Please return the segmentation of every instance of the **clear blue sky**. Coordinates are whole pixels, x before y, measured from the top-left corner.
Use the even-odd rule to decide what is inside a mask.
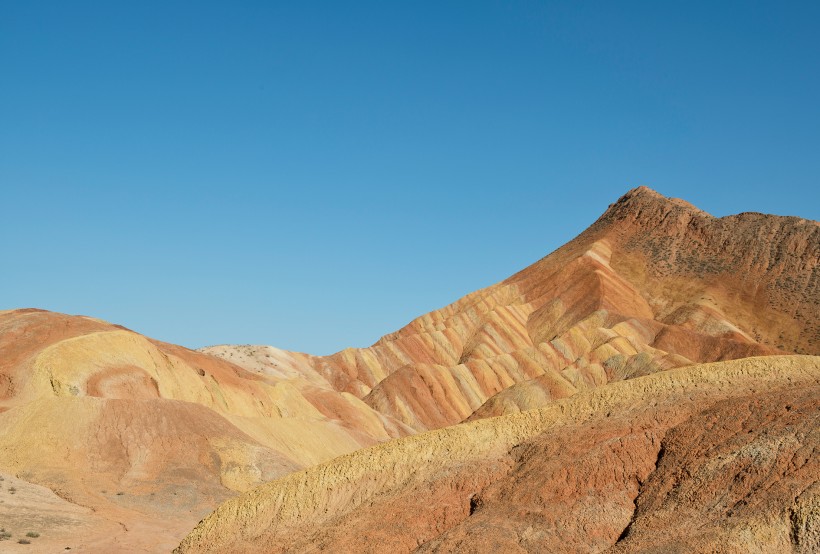
[[[626,190],[642,184],[689,201],[718,216],[750,210],[820,219],[820,3],[816,2],[84,2],[18,2],[0,1],[0,247],[0,308],[33,307],[105,318],[156,338],[193,347],[219,343],[261,343],[322,354],[350,346],[365,346],[423,313],[512,274],[578,234]]]

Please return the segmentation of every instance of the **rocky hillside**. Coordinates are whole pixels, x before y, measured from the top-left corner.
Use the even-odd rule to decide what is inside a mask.
[[[778,356],[724,362],[674,369],[585,391],[540,409],[448,427],[364,449],[261,486],[227,502],[200,523],[175,552],[319,552],[637,552],[816,552],[820,544],[820,497],[817,450],[820,446],[820,357]]]
[[[691,364],[781,353],[820,354],[820,223],[794,218],[749,213],[717,219],[681,200],[666,198],[643,186],[626,193],[576,239],[507,280],[471,294],[446,307],[427,314],[365,349],[348,349],[328,357],[312,358],[307,362],[336,389],[354,394],[380,413],[387,414],[417,431],[438,428],[474,418],[533,408],[591,387]]]
[[[731,513],[740,528],[782,533],[782,509],[804,523],[815,508],[813,492],[793,506],[788,500],[814,466],[800,459],[817,444],[810,429],[817,414],[815,360],[782,354],[820,354],[820,223],[795,218],[749,214],[715,218],[685,203],[640,187],[624,195],[578,238],[510,278],[420,317],[370,347],[319,357],[262,346],[214,346],[198,352],[154,340],[100,320],[28,309],[0,312],[0,476],[14,488],[0,503],[0,518],[15,534],[35,524],[42,550],[168,551],[208,512],[246,490],[250,495],[226,504],[185,543],[187,550],[222,544],[212,533],[237,533],[225,549],[264,549],[270,540],[300,551],[315,543],[335,550],[393,543],[396,549],[458,549],[483,526],[499,525],[528,550],[549,550],[562,541],[584,547],[636,548],[649,543],[666,517],[685,518],[693,528],[706,529]],[[731,505],[697,488],[693,475],[748,480]],[[732,462],[714,468],[702,453],[718,452],[732,460],[770,460],[780,476],[772,483]],[[666,484],[677,478],[686,495],[712,504],[706,513],[670,501]],[[752,517],[760,486],[777,493],[777,509],[762,523]],[[388,537],[374,528],[384,519],[400,525],[407,532]],[[708,426],[743,413],[742,428]],[[531,522],[544,520],[548,510],[559,536]],[[515,548],[501,539],[474,548]],[[583,542],[577,526],[591,530],[594,542]],[[446,427],[443,431],[407,439],[408,435]],[[791,534],[815,532],[808,522]],[[690,534],[676,538],[686,551]]]

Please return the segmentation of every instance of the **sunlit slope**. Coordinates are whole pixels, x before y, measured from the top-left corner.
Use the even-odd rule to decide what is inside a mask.
[[[718,219],[680,200],[666,198],[642,186],[624,195],[579,237],[507,280],[471,294],[446,307],[422,316],[368,348],[345,350],[328,357],[309,357],[301,361],[336,389],[352,393],[383,414],[390,415],[418,431],[452,425],[471,417],[494,415],[534,407],[599,385],[690,364],[780,353],[820,354],[820,223],[797,218],[748,213]]]
[[[404,434],[402,427],[355,398],[318,383],[249,371],[219,358],[151,340],[129,330],[94,319],[33,310],[0,312],[0,470],[18,475],[30,483],[42,485],[83,506],[91,506],[102,516],[133,526],[146,520],[179,520],[175,533],[179,533],[220,501],[260,483],[347,452]]]
[[[697,370],[699,363],[772,356],[799,353],[820,354],[820,223],[797,218],[750,214],[716,218],[681,201],[641,188],[628,192],[576,239],[510,278],[421,317],[369,347],[321,357],[256,346],[214,346],[198,352],[152,340],[124,328],[95,319],[30,310],[0,311],[0,469],[29,484],[46,486],[71,502],[91,507],[110,524],[96,526],[98,537],[82,532],[66,533],[86,541],[73,546],[104,551],[135,547],[147,551],[170,549],[194,523],[221,501],[264,482],[376,443],[423,431],[550,406],[572,406],[576,398],[594,398],[593,389],[631,391],[624,383]],[[442,531],[464,507],[461,469],[447,466],[437,481],[441,496],[430,497],[425,466],[473,448],[455,431],[453,445],[443,445],[420,462],[410,448],[407,466],[396,463],[397,477],[420,471],[414,494],[394,497],[397,504],[381,504],[381,517],[394,511],[420,537],[436,537],[443,550],[454,549],[480,518],[472,517],[446,535]],[[809,399],[785,392],[778,400],[742,399],[716,408],[725,420],[751,402],[763,402],[759,427],[791,445],[803,444],[779,415],[781,401],[805,407]],[[583,431],[583,420],[561,431],[587,437],[566,451],[604,469],[630,452],[653,452],[658,434],[601,455],[598,434]],[[649,458],[637,457],[629,470],[634,487],[620,490],[595,536],[607,545],[643,482]],[[519,460],[503,441],[499,457],[464,453],[473,478],[470,489],[498,482]],[[661,525],[638,514],[619,548],[640,544]],[[512,433],[520,443],[543,435],[533,453],[561,443],[559,434],[548,436],[539,425]],[[355,520],[358,498],[353,492],[327,507]],[[516,528],[514,535],[538,549],[554,549],[549,541]],[[653,424],[652,405],[635,416],[631,434]],[[571,514],[553,524],[570,530],[573,517],[592,530],[592,523],[558,506],[553,512]],[[741,448],[719,434],[702,439],[719,450]],[[679,441],[676,458],[692,471],[707,471],[682,455],[690,447]],[[403,505],[436,509],[434,518],[415,518]],[[495,445],[496,429],[477,424],[485,443]],[[646,489],[646,503],[663,506],[660,489]],[[758,428],[749,419],[749,452],[758,447]],[[577,478],[610,486],[608,478],[580,472]],[[489,491],[470,508],[477,514],[493,497]],[[663,411],[664,430],[684,424]],[[329,532],[318,543],[349,546]],[[620,420],[611,420],[613,436],[625,437]],[[689,404],[686,395],[668,406]],[[813,496],[793,513],[804,513]],[[367,482],[385,477],[361,474]],[[710,526],[694,517],[692,525]]]
[[[356,452],[260,486],[223,504],[192,531],[176,552],[394,551],[548,551],[555,549],[600,551],[614,545],[628,552],[631,544],[674,546],[712,544],[725,538],[741,545],[768,535],[772,545],[792,545],[809,538],[791,538],[789,510],[802,510],[814,500],[794,499],[817,478],[816,458],[808,455],[818,448],[817,422],[820,393],[820,357],[774,356],[708,364],[670,370],[581,392],[540,409],[467,423],[392,441]],[[704,536],[647,534],[660,518],[672,519],[686,516],[694,527],[710,529]],[[779,492],[758,505],[759,514],[731,504],[756,494],[763,485]],[[671,496],[663,484],[671,475],[700,496]],[[725,492],[707,484],[710,477],[744,481]],[[686,476],[677,469],[678,458],[701,473]],[[723,462],[708,459],[711,447],[724,453]],[[761,531],[751,539],[742,532],[750,525]],[[688,438],[684,429],[700,426],[698,433]],[[729,510],[744,519],[725,522]],[[663,495],[667,494],[662,510],[653,507]],[[773,464],[781,469],[775,475],[766,472]],[[702,498],[713,508],[692,504]],[[697,455],[686,460],[695,442]],[[677,460],[667,465],[665,455]]]

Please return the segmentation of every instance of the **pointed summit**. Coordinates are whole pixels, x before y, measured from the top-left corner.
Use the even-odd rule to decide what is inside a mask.
[[[615,203],[610,205],[606,212],[601,216],[601,220],[640,219],[653,216],[664,219],[672,211],[686,212],[703,217],[712,218],[710,214],[679,198],[669,198],[646,186],[640,186],[630,190],[618,199]]]
[[[628,191],[628,192],[621,197],[621,201],[623,199],[638,197],[641,196],[662,199],[667,198],[656,191],[646,186],[642,185]]]

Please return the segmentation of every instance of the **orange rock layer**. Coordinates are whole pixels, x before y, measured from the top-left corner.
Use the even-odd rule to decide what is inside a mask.
[[[175,552],[193,552],[548,552],[816,552],[819,545],[817,512],[820,499],[817,489],[820,405],[820,357],[776,356],[713,363],[674,369],[581,392],[537,410],[491,418],[419,434],[358,451],[261,486],[227,502],[200,523]]]
[[[624,195],[578,238],[507,280],[471,294],[446,307],[422,316],[368,348],[345,350],[328,357],[309,358],[308,364],[338,390],[352,393],[379,412],[395,418],[416,431],[438,428],[474,418],[533,408],[584,389],[689,364],[789,352],[820,355],[820,223],[797,218],[750,214],[716,218],[680,200],[666,198],[642,186]]]

